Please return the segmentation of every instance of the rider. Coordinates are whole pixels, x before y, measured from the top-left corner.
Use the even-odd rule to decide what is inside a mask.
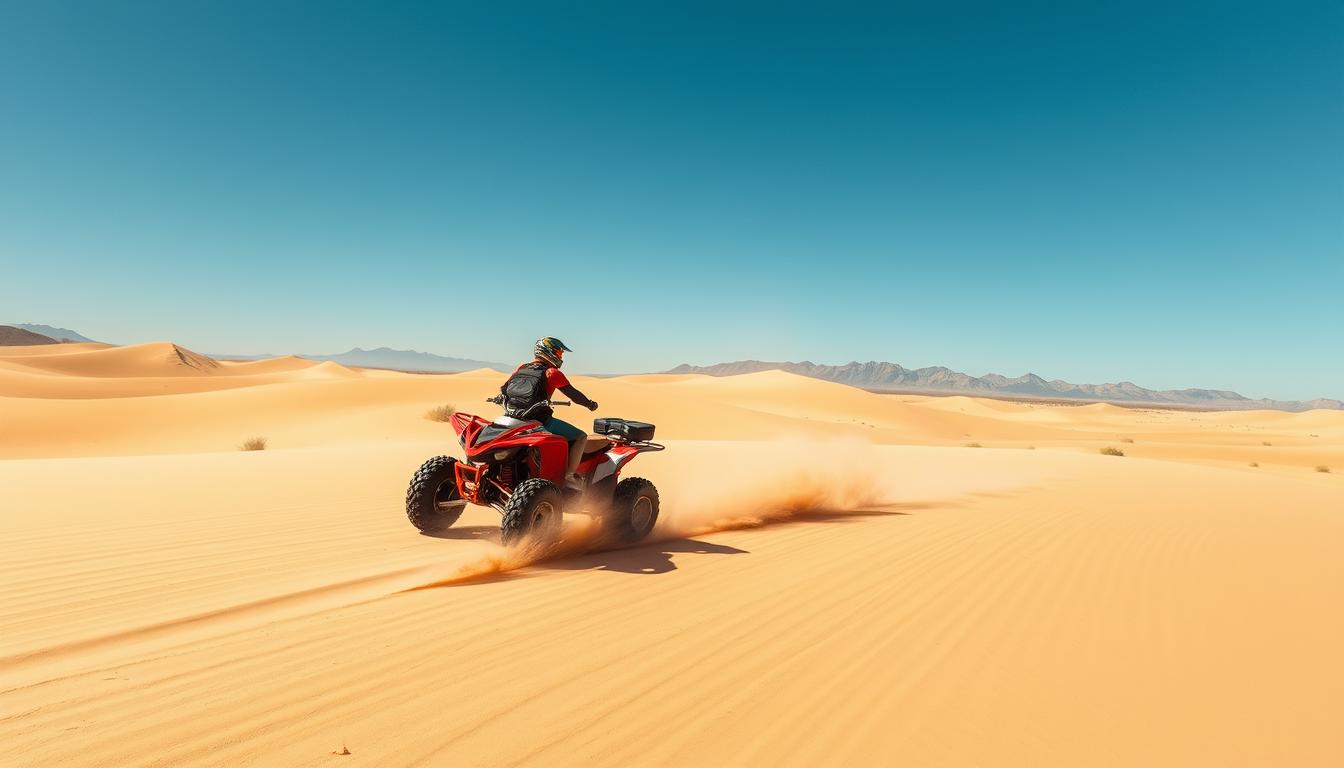
[[[563,363],[564,352],[571,350],[555,337],[542,337],[534,345],[534,360],[519,366],[501,388],[508,414],[517,418],[538,403],[551,399],[555,391],[559,390],[577,404],[593,411],[598,408],[598,403],[591,400],[573,386],[559,369]],[[582,456],[587,436],[584,431],[554,416],[552,409],[543,405],[532,410],[528,416],[541,422],[543,429],[566,439],[570,445],[566,474],[567,482],[573,482],[575,473]]]

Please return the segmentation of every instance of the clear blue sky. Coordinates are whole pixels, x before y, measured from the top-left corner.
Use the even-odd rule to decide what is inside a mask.
[[[1209,386],[1280,398],[1344,397],[1344,13],[1341,3],[734,3],[732,11],[678,3],[377,3],[7,1],[0,4],[0,321],[50,323],[118,342],[169,339],[208,352],[326,352],[379,344],[502,361],[523,358],[538,334],[559,335],[575,348],[575,370],[630,371],[736,359],[880,360],[1093,382],[1129,379],[1150,387]]]

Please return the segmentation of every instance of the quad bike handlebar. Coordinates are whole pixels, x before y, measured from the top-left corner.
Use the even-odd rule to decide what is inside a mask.
[[[536,407],[541,405],[554,406],[569,406],[573,404],[569,401],[559,400],[548,400],[536,404],[531,407]],[[492,403],[498,405],[503,405],[504,401],[503,395],[497,395],[490,398],[486,398],[486,402]]]
[[[571,401],[557,400],[547,400],[536,403],[517,416],[517,418],[526,419],[530,416],[533,410],[541,407],[568,406],[572,405]],[[502,394],[490,398],[486,398],[486,401],[497,405],[504,405],[504,399]]]

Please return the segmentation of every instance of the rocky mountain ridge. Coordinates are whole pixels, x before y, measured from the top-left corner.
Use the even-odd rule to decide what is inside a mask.
[[[1061,380],[1047,380],[1030,372],[1014,378],[992,373],[977,377],[940,366],[909,369],[892,362],[852,362],[842,365],[822,365],[810,362],[773,362],[746,360],[706,366],[679,365],[668,373],[696,373],[717,376],[726,376],[770,370],[780,370],[872,390],[903,391],[926,391],[933,394],[960,394],[984,396],[1007,396],[1137,404],[1160,404],[1219,409],[1267,409],[1291,411],[1318,409],[1344,410],[1344,401],[1322,398],[1306,401],[1286,401],[1249,398],[1232,391],[1193,388],[1174,390],[1152,390],[1128,381],[1102,384],[1075,384]]]

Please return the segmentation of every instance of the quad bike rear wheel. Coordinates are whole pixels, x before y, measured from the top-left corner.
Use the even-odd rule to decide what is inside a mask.
[[[538,478],[533,478],[524,481],[516,487],[506,504],[501,522],[501,542],[507,546],[515,545],[529,536],[544,540],[554,538],[559,532],[562,522],[563,497],[559,489],[553,482]]]
[[[422,532],[433,533],[450,527],[458,520],[467,502],[458,494],[455,472],[456,459],[446,456],[437,456],[426,461],[414,475],[407,490],[406,503],[406,512],[411,523]]]
[[[659,498],[657,490],[653,483],[643,478],[631,477],[620,481],[615,490],[611,508],[606,518],[606,527],[622,544],[631,544],[642,540],[652,531],[657,520],[659,512]]]

